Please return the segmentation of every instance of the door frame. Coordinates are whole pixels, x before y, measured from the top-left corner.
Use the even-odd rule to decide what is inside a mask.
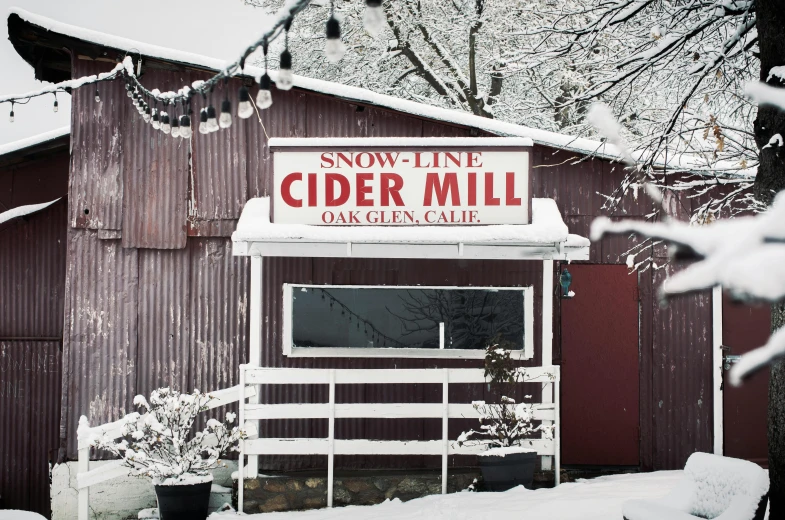
[[[723,309],[722,286],[715,286],[712,290],[712,363],[714,368],[712,372],[713,400],[713,454],[724,455],[724,415],[723,408],[724,404],[723,389],[723,352],[722,348],[723,334]]]

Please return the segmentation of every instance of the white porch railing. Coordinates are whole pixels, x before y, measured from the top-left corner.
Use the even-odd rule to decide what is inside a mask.
[[[312,404],[269,404],[243,403],[239,409],[240,422],[274,419],[328,419],[328,438],[258,438],[241,441],[238,475],[244,475],[244,456],[251,458],[260,455],[326,455],[328,459],[327,499],[328,507],[333,507],[334,455],[442,455],[442,493],[447,493],[447,468],[449,455],[478,453],[484,450],[485,446],[458,446],[455,441],[448,438],[448,423],[450,418],[479,418],[479,414],[470,403],[449,403],[449,384],[486,383],[482,369],[318,369],[264,368],[248,365],[240,365],[240,385],[320,384],[329,386],[329,402]],[[351,439],[335,439],[335,420],[345,418],[442,418],[442,439],[422,441]],[[335,386],[341,384],[427,384],[443,384],[443,399],[441,403],[335,403]],[[558,366],[521,368],[521,383],[543,383],[543,403],[535,403],[535,419],[546,423],[557,422],[559,417],[559,390],[560,372]],[[560,432],[557,424],[552,439],[532,439],[531,446],[539,455],[555,457],[555,483],[559,485],[560,471]],[[238,482],[238,510],[243,511],[244,485]]]
[[[86,416],[81,416],[79,424],[78,439],[78,467],[77,471],[78,505],[78,520],[89,520],[89,487],[128,474],[128,468],[122,466],[119,460],[109,462],[91,470],[89,457],[93,439],[100,436],[108,436],[112,439],[116,439],[122,436],[123,428],[128,420],[136,420],[137,414],[130,414],[122,419],[111,423],[90,427]],[[238,385],[233,387],[208,393],[214,398],[206,405],[210,409],[240,401],[240,390],[244,385]],[[255,396],[256,392],[253,387],[245,387],[244,398]]]

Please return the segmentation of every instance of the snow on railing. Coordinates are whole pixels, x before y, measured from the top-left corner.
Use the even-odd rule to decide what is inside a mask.
[[[128,474],[128,468],[122,466],[119,460],[112,461],[92,470],[89,467],[90,448],[99,437],[108,437],[113,440],[123,436],[123,430],[126,423],[138,420],[139,414],[135,412],[127,415],[121,419],[113,422],[91,427],[86,416],[81,416],[77,432],[78,444],[78,462],[77,475],[78,503],[78,520],[88,520],[89,514],[89,487]],[[213,398],[206,404],[206,409],[211,409],[240,401],[240,391],[242,384],[230,388],[209,392]],[[256,395],[255,387],[246,387],[243,396],[243,400]]]
[[[240,441],[240,453],[238,475],[244,475],[244,456],[251,458],[260,455],[324,455],[328,456],[327,503],[330,508],[333,502],[334,455],[442,455],[442,493],[447,493],[447,470],[448,456],[454,454],[475,454],[487,448],[480,445],[460,445],[448,437],[448,423],[450,418],[480,418],[479,412],[470,403],[449,403],[449,384],[487,383],[483,369],[328,369],[262,368],[250,365],[240,365],[240,384],[252,389],[256,385],[311,384],[329,385],[329,397],[327,403],[305,403],[271,404],[242,403],[239,410],[239,422],[275,419],[328,419],[328,438],[250,438]],[[350,439],[335,439],[335,419],[370,418],[385,419],[430,418],[442,418],[442,439],[421,441]],[[530,446],[540,456],[555,456],[555,484],[560,484],[560,454],[559,393],[560,371],[558,366],[520,368],[520,383],[542,383],[544,397],[547,392],[554,392],[552,402],[534,403],[534,419],[555,424],[553,438],[528,439]],[[443,398],[442,403],[335,403],[335,386],[341,384],[427,384],[442,384]],[[238,511],[243,511],[244,485],[238,482]]]

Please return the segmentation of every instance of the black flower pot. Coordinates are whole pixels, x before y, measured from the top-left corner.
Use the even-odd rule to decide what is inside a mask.
[[[168,486],[154,485],[158,501],[160,520],[206,520],[208,513],[208,508],[212,482],[207,482],[198,484],[182,485],[172,485]]]
[[[512,453],[504,456],[488,455],[479,457],[480,465],[486,491],[505,491],[522,484],[526,489],[532,489],[536,456],[535,452],[525,452],[523,453]]]

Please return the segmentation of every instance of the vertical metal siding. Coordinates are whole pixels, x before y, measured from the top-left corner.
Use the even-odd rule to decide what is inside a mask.
[[[131,114],[127,107],[129,103],[122,81],[101,82],[97,87],[101,97],[101,102],[95,102],[95,88],[75,89],[72,94],[71,122],[73,150],[69,196],[71,201],[70,218],[71,226],[92,229],[120,229],[123,217],[122,140],[122,124]],[[110,71],[114,66],[110,63],[86,60],[74,57],[72,61],[72,74],[75,78]]]
[[[254,117],[244,120],[235,115],[239,99],[238,95],[240,82],[236,80],[219,86],[208,99],[220,113],[221,103],[227,94],[234,110],[232,126],[219,132],[204,134],[198,133],[199,115],[204,102],[200,99],[194,98],[192,122],[194,131],[193,140],[192,178],[189,217],[196,220],[210,220],[237,219],[248,197],[247,174],[247,160],[248,154],[246,128],[260,125]],[[199,75],[193,74],[194,78],[206,79],[208,75]]]
[[[666,307],[655,306],[653,334],[654,459],[653,464],[656,469],[681,469],[688,457],[694,451],[711,451],[713,435],[712,412],[713,408],[711,338],[711,293],[702,293],[696,295],[681,297],[670,300]],[[654,273],[653,286],[658,289],[674,267],[669,266]]]
[[[60,376],[61,372],[60,343],[56,341],[0,341],[0,462],[0,486],[5,508],[31,510],[49,517],[49,465],[54,462],[58,445],[58,431],[60,400]]]
[[[191,391],[193,386],[190,370],[194,347],[191,340],[190,283],[190,264],[188,250],[157,250],[143,249],[138,252],[139,273],[138,292],[138,322],[137,337],[138,347],[136,392],[148,395],[150,391],[156,388],[167,386],[184,391]]]
[[[125,412],[131,412],[137,374],[137,360],[138,268],[138,250],[122,248],[119,240],[101,240],[93,230],[68,229],[68,264],[66,278],[66,306],[64,340],[64,395],[61,427],[67,430],[69,457],[76,457],[76,431],[80,415],[86,415],[92,425],[119,419]]]
[[[124,200],[122,242],[124,248],[182,249],[186,243],[187,196],[189,173],[190,140],[172,137],[154,129],[136,113],[130,113],[122,121],[124,155],[122,159]],[[186,72],[175,73],[150,70],[143,76],[142,81],[147,87],[178,88],[185,84],[190,84],[190,77]],[[172,118],[183,113],[181,108],[176,111],[170,106],[167,110]]]
[[[273,95],[274,103],[271,108],[260,111],[261,124],[256,116],[252,117],[247,120],[234,120],[245,125],[247,140],[246,150],[248,155],[247,159],[248,197],[268,196],[272,194],[272,174],[273,170],[272,157],[269,152],[268,137],[306,137],[307,105],[310,97],[300,90],[281,91],[273,87]],[[252,96],[257,91],[252,89]]]

